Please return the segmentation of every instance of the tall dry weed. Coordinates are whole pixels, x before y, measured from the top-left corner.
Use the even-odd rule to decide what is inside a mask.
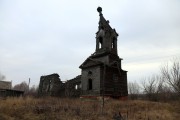
[[[0,100],[0,120],[46,120],[50,119],[55,120],[113,120],[115,115],[120,115],[127,120],[176,120],[177,117],[180,117],[178,110],[180,110],[177,106],[180,104],[178,102],[166,103],[154,102],[135,100],[137,101],[121,101],[117,100],[109,99],[105,101],[105,105],[102,112],[102,102],[101,100],[79,99],[72,99],[62,98],[64,99],[49,97],[40,98],[24,97],[21,97],[17,98],[8,98],[5,100]],[[174,108],[173,105],[177,105]]]

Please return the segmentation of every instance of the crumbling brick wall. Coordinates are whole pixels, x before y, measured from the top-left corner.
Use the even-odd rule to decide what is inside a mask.
[[[81,93],[81,77],[80,75],[70,80],[68,80],[64,83],[61,81],[58,74],[50,74],[52,75],[41,76],[39,86],[39,96],[51,96],[68,97],[79,97]]]
[[[39,95],[42,96],[50,96],[48,95],[53,96],[57,96],[60,94],[58,93],[61,88],[63,85],[62,81],[60,79],[58,74],[50,74],[52,75],[42,76],[41,75],[39,86]]]
[[[66,83],[65,81],[65,96],[68,97],[80,97],[81,91],[81,75],[78,76],[72,79],[67,81]]]

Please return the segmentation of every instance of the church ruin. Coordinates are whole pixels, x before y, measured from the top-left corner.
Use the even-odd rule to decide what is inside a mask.
[[[60,78],[59,78],[60,76],[58,74],[54,73],[54,74],[43,76],[41,76],[39,85],[39,89],[38,92],[39,96],[50,96],[67,97],[79,97],[81,93],[80,85],[81,83],[81,77],[80,75],[75,77],[75,78],[72,79],[65,82],[62,82]]]
[[[81,85],[82,83],[82,92],[81,96],[83,97],[90,96],[108,96],[116,98],[122,97],[128,95],[127,86],[127,71],[122,70],[121,65],[121,58],[119,58],[117,50],[117,39],[118,35],[115,29],[112,29],[110,25],[109,26],[109,21],[104,18],[102,12],[102,8],[98,6],[97,12],[98,10],[100,18],[99,21],[99,25],[98,30],[96,34],[96,48],[95,52],[84,61],[80,66],[82,70]]]
[[[54,74],[46,76],[42,76],[40,81],[39,90],[41,94],[45,94],[61,96],[76,97],[93,97],[104,96],[116,98],[119,98],[128,96],[127,83],[127,71],[123,70],[121,67],[121,62],[122,58],[119,57],[117,47],[118,49],[117,42],[118,34],[114,28],[113,30],[109,24],[109,21],[105,19],[102,13],[102,8],[98,7],[97,11],[99,12],[99,17],[100,15],[98,30],[96,34],[96,47],[95,52],[84,61],[79,67],[81,70],[81,75],[80,75],[75,78],[64,83],[59,79],[59,75],[58,74]]]

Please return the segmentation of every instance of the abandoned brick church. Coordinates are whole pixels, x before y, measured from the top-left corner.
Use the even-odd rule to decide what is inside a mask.
[[[98,6],[97,10],[99,13],[100,18],[99,21],[99,25],[98,30],[96,34],[96,49],[94,53],[90,56],[81,64],[79,68],[81,68],[81,75],[78,76],[64,83],[59,79],[59,75],[58,74],[54,74],[45,76],[41,76],[39,87],[39,94],[41,95],[45,95],[73,97],[91,97],[106,96],[115,98],[119,98],[123,97],[128,96],[127,83],[127,71],[122,70],[121,65],[121,58],[119,58],[117,48],[117,39],[118,35],[115,29],[112,29],[110,25],[109,26],[109,21],[105,19],[102,13],[102,8]]]

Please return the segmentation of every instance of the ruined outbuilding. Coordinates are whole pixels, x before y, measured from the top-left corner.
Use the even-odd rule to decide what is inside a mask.
[[[0,98],[3,97],[15,97],[22,96],[24,93],[24,91],[14,90],[12,88],[12,81],[0,81]]]
[[[0,89],[11,89],[12,87],[12,82],[10,81],[0,81]]]

